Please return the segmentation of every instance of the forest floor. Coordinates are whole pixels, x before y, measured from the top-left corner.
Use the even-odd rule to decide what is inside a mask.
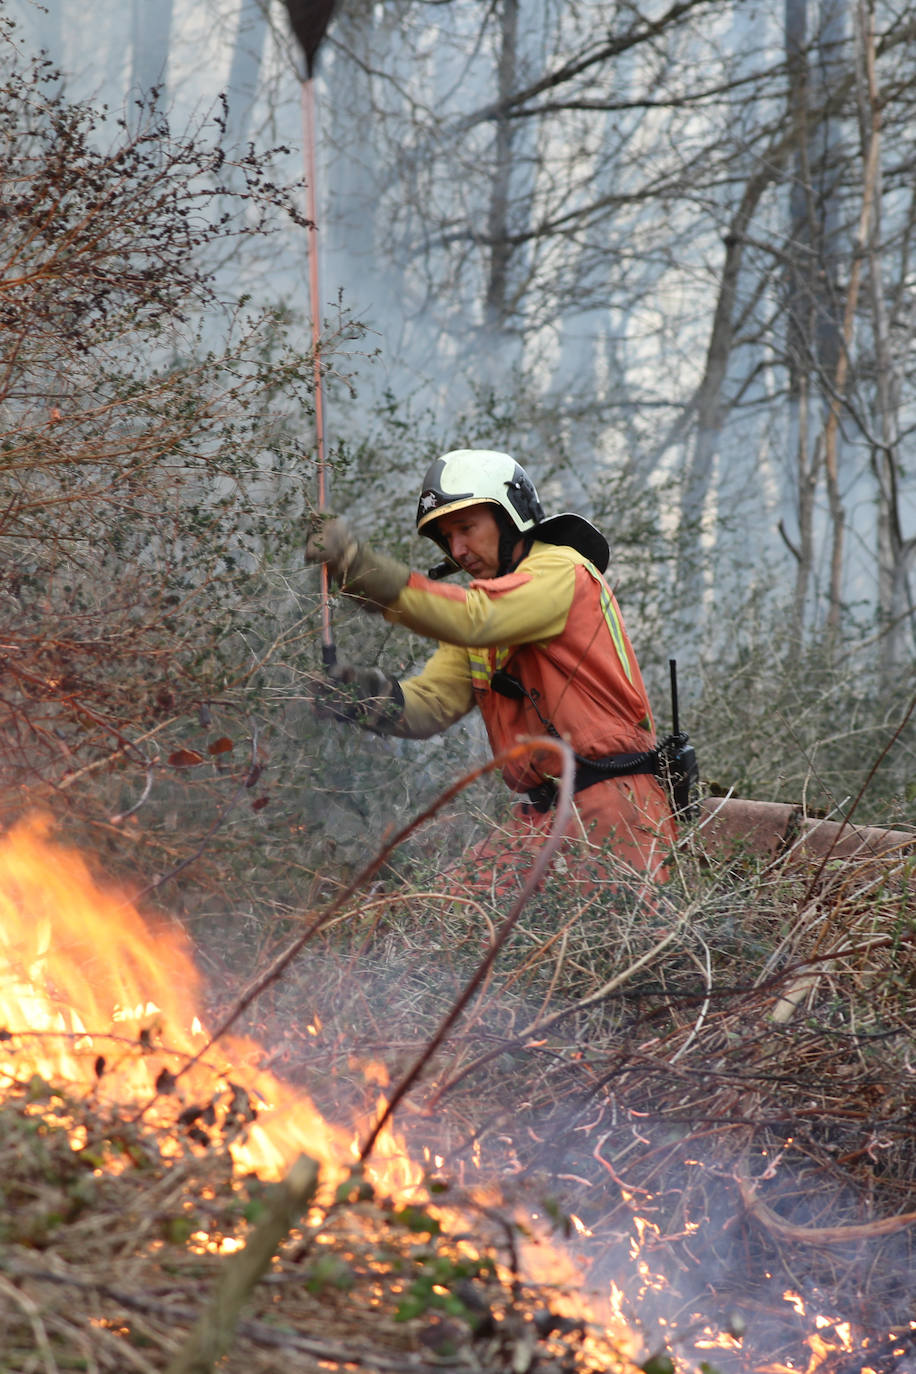
[[[0,1174],[5,1202],[0,1243],[1,1371],[154,1370],[304,1371],[309,1369],[543,1371],[707,1369],[732,1374],[821,1369],[827,1374],[911,1369],[916,1339],[911,1303],[916,1207],[915,1047],[911,1013],[916,961],[910,856],[814,871],[746,857],[717,867],[687,849],[668,886],[651,895],[617,875],[562,867],[526,904],[484,976],[475,981],[505,910],[505,900],[435,884],[418,871],[378,885],[321,932],[244,1008],[245,1064],[220,1040],[209,1080],[184,1089],[168,1027],[144,1025],[132,1043],[92,1035],[94,1080],[30,1066],[36,1035],[3,1029],[5,1087],[0,1119]],[[285,1118],[324,1122],[340,1158],[329,1167],[322,1145],[318,1193],[277,1216],[283,1169],[257,1170],[246,1151],[272,1125],[264,1072],[286,1092]],[[256,949],[198,950],[215,1024],[249,976],[270,967],[297,929],[284,921]],[[380,1107],[409,1078],[390,1140],[358,1167],[355,1160]],[[107,1090],[116,1049],[122,1079],[141,1063],[153,1080],[155,1111]],[[435,1056],[427,1050],[469,982],[474,994]],[[410,1165],[384,1173],[381,1156],[395,1153]],[[316,1128],[300,1133],[304,1155]]]

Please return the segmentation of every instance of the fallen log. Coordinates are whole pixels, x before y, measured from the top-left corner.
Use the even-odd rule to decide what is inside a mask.
[[[699,803],[699,823],[703,841],[709,851],[723,857],[775,858],[784,854],[789,862],[821,861],[827,858],[867,865],[873,860],[885,860],[916,853],[916,832],[808,817],[801,806],[734,798],[705,797]]]

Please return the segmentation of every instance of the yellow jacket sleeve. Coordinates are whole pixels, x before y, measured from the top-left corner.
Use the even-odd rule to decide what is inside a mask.
[[[466,714],[474,704],[470,668],[466,650],[462,647],[449,644],[441,644],[420,673],[400,682],[404,697],[404,709],[399,723],[393,733],[410,738],[427,738],[445,729]]]
[[[406,587],[384,613],[387,620],[404,625],[418,633],[451,645],[477,648],[546,641],[563,632],[574,594],[576,559],[568,549],[536,542],[514,572],[499,578],[471,582],[467,588],[437,582],[412,572]]]

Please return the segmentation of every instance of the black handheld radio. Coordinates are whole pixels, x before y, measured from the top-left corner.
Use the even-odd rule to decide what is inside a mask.
[[[699,776],[696,754],[687,734],[680,732],[676,663],[672,657],[669,662],[672,708],[672,719],[673,731],[669,748],[665,750],[665,765],[668,776],[668,784],[676,817],[680,820],[689,820],[696,814]]]

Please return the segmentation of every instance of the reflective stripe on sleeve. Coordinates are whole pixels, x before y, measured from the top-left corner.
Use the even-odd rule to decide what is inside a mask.
[[[615,649],[628,681],[633,682],[631,668],[620,621],[604,579],[590,563],[586,562],[583,566],[598,584],[600,605],[603,616],[610,632]]]

